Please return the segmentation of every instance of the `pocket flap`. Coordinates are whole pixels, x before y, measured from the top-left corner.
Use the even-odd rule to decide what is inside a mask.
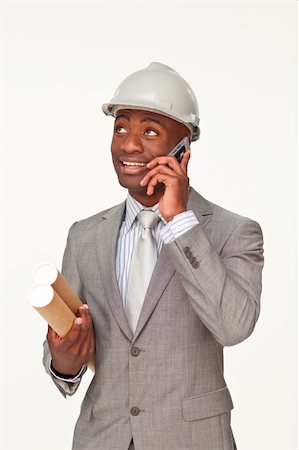
[[[183,399],[182,401],[183,409],[183,419],[186,421],[190,421],[202,419],[222,414],[233,409],[233,405],[231,397],[228,389],[229,388],[225,387],[208,393],[198,395]]]

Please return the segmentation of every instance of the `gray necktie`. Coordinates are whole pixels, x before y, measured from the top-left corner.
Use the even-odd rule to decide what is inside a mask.
[[[152,229],[159,219],[158,215],[151,210],[143,210],[138,214],[137,218],[143,227],[142,233],[140,238],[136,244],[133,251],[127,288],[126,303],[126,314],[131,328],[134,334],[135,331],[146,293],[150,279],[156,263],[157,257],[157,246],[154,238],[152,234]]]

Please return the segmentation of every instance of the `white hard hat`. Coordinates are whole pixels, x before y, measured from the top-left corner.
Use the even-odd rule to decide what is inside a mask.
[[[199,123],[199,115],[197,101],[193,91],[187,82],[175,71],[170,67],[157,62],[152,62],[148,67],[133,73],[126,78],[119,86],[110,102],[102,105],[103,112],[107,115],[111,115],[115,117],[117,112],[122,109],[138,109],[152,111],[170,117],[187,126],[191,132],[191,140],[194,141],[198,139],[200,134]]]

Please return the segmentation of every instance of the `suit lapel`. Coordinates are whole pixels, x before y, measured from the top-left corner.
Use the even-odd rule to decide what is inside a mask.
[[[202,229],[204,229],[206,225],[210,222],[213,213],[209,202],[205,199],[192,188],[191,188],[189,193],[188,208],[188,209],[193,210],[193,211],[197,218]]]
[[[132,332],[129,326],[124,310],[117,283],[115,271],[115,262],[116,246],[118,235],[125,209],[125,202],[115,207],[106,214],[103,217],[102,221],[98,224],[96,244],[97,246],[97,256],[104,287],[105,293],[113,315],[118,324],[129,340],[132,340]]]
[[[175,272],[175,271],[168,256],[166,248],[162,245],[162,249],[158,259],[145,297],[144,302],[138,323],[134,335],[134,340],[137,338],[148,320]],[[201,196],[191,187],[189,194],[188,209],[193,210],[193,211],[197,218],[202,229],[210,222],[212,215],[212,211],[208,201]]]

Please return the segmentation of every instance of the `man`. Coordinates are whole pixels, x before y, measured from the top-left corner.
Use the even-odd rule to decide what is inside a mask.
[[[44,365],[63,395],[72,395],[78,387],[89,357],[96,348],[96,372],[86,394],[75,430],[73,445],[74,450],[214,450],[235,448],[230,422],[230,412],[233,406],[223,375],[223,347],[239,343],[250,335],[258,318],[263,256],[261,229],[256,222],[227,211],[209,202],[189,187],[187,172],[190,152],[186,151],[181,161],[167,154],[186,136],[191,142],[199,138],[199,121],[197,103],[191,88],[179,74],[169,67],[158,63],[152,63],[148,67],[129,76],[121,84],[110,103],[103,105],[104,112],[115,117],[111,149],[113,162],[120,184],[129,190],[126,202],[75,224],[71,227],[63,261],[63,274],[86,304],[80,308],[79,315],[67,336],[61,340],[50,328],[45,346]]]

